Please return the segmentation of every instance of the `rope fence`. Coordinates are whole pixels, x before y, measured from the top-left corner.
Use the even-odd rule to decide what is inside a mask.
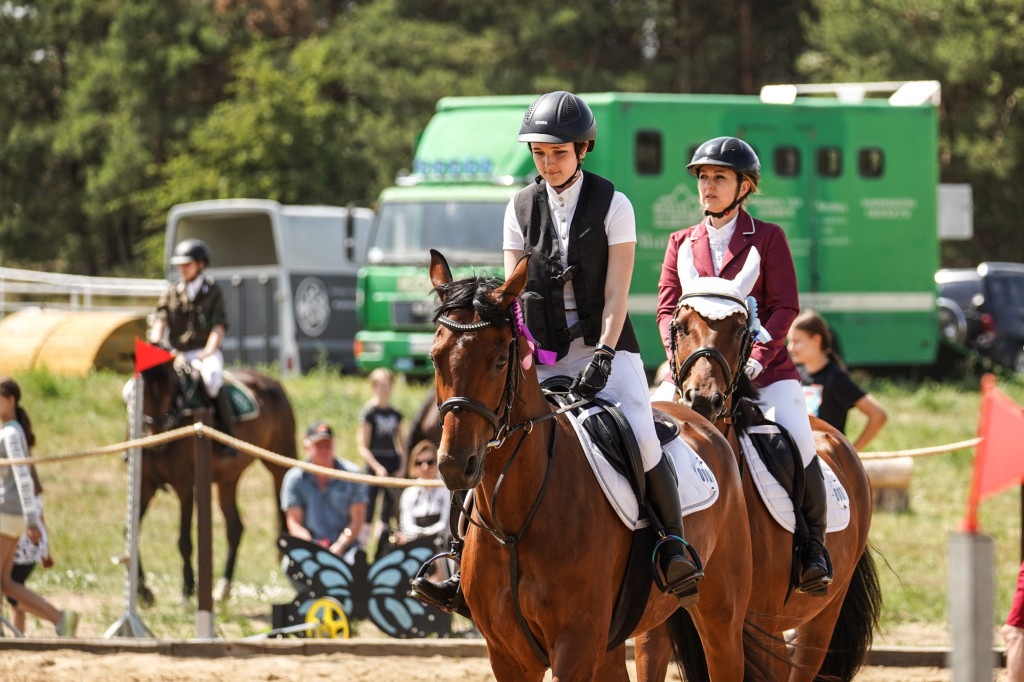
[[[314,474],[381,487],[440,487],[444,485],[442,481],[372,476],[323,467],[301,460],[289,458],[230,436],[202,423],[195,423],[158,434],[130,440],[121,443],[64,454],[14,460],[0,459],[0,466],[29,465],[46,464],[122,452],[135,448],[149,448],[187,437],[207,437],[215,441],[232,446],[240,452],[244,452],[260,459],[285,467],[298,467]]]

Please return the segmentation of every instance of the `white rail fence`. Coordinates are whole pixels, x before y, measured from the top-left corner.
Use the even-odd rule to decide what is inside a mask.
[[[48,308],[60,310],[115,310],[127,308],[149,311],[169,283],[163,279],[154,279],[83,276],[34,271],[0,267],[0,320],[8,313],[31,308]]]

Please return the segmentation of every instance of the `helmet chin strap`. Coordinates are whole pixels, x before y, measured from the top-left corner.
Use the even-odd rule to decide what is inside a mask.
[[[579,176],[580,172],[582,168],[582,162],[578,157],[576,169],[570,178],[565,182],[557,186],[553,186],[556,191],[560,191],[572,184]]]
[[[713,212],[707,209],[704,212],[705,216],[710,216],[717,219],[729,215],[733,209],[737,207],[746,197],[749,193],[742,196],[739,195],[739,191],[738,189],[736,197],[730,205],[720,212]]]

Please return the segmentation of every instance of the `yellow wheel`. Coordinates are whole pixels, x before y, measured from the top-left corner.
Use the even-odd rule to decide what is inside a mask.
[[[306,623],[310,624],[317,623],[316,627],[311,629],[308,636],[314,638],[335,638],[340,637],[346,639],[350,636],[349,624],[339,601],[330,597],[325,597],[315,601],[307,612]]]

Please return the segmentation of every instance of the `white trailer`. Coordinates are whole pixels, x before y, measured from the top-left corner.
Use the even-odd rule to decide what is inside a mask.
[[[307,206],[283,205],[275,201],[252,199],[230,199],[193,202],[173,206],[168,215],[165,242],[168,279],[178,278],[175,267],[168,264],[175,245],[183,239],[197,238],[208,244],[213,256],[207,271],[225,291],[229,328],[222,348],[227,364],[267,364],[278,362],[283,375],[307,370],[324,361],[341,367],[345,371],[354,371],[353,341],[358,325],[356,314],[356,280],[374,213],[371,209],[313,205]]]

